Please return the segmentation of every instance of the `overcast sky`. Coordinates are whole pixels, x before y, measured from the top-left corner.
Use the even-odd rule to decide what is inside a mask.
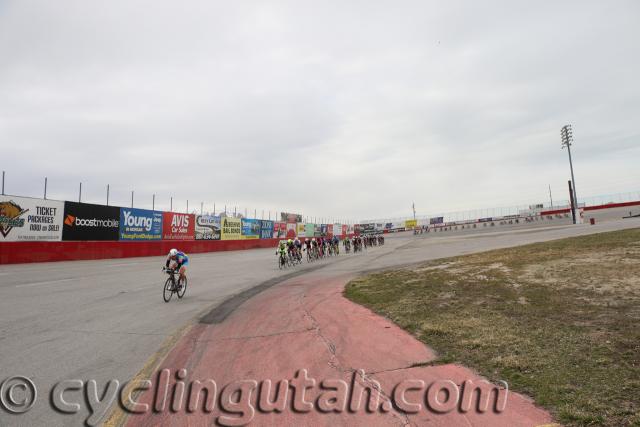
[[[131,190],[135,190],[137,207],[151,207],[152,193],[157,193],[157,207],[167,208],[172,194],[175,208],[205,204],[205,210],[236,205],[261,210],[286,210],[313,216],[353,219],[410,215],[413,200],[418,214],[548,201],[549,183],[556,199],[567,199],[568,161],[559,136],[561,125],[573,123],[576,183],[579,197],[640,190],[640,1],[626,1],[338,1],[226,2],[218,1],[0,1],[0,166],[7,171],[6,192],[40,197],[45,176],[49,176],[49,197],[74,200],[81,180],[85,201],[104,202],[106,185],[110,183],[112,204],[129,204]]]

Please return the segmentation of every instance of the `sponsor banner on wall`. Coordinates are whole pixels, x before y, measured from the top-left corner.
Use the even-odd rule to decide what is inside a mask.
[[[222,217],[221,220],[221,240],[242,240],[242,223],[241,219],[237,218],[229,217]]]
[[[297,226],[297,237],[305,237],[306,235],[305,224],[303,223],[298,223]]]
[[[333,224],[333,234],[339,237],[341,237],[342,233],[342,228],[340,224]]]
[[[281,212],[281,222],[290,223],[297,223],[302,222],[302,215],[296,214],[291,213]]]
[[[64,204],[64,212],[62,240],[87,241],[99,241],[118,240],[120,228],[120,207],[115,207],[66,201]]]
[[[327,236],[329,237],[333,237],[333,224],[328,224],[327,227]]]
[[[268,239],[273,238],[274,222],[269,220],[261,220],[260,223],[260,237],[263,239]]]
[[[282,222],[275,222],[274,225],[273,234],[273,238],[285,238],[286,236],[286,232],[287,228],[286,223]]]
[[[347,236],[348,232],[348,225],[342,225],[342,236],[345,237]]]
[[[406,220],[404,225],[406,229],[412,229],[416,227],[417,227],[417,220],[413,219],[415,220]]]
[[[318,237],[322,236],[322,225],[320,224],[314,224],[314,237]]]
[[[357,235],[360,235],[361,231],[361,225],[359,224],[354,224],[353,227],[353,233]]]
[[[375,228],[375,223],[369,223],[365,224],[362,224],[360,225],[361,233],[366,234],[371,234],[375,233],[376,229]]]
[[[7,241],[60,241],[62,237],[62,225],[64,210],[64,202],[25,198],[20,197],[0,196],[0,242]]]
[[[120,219],[119,240],[158,240],[162,239],[163,216],[162,212],[140,209],[120,208]]]
[[[296,223],[287,223],[286,226],[286,238],[289,239],[294,239],[296,236],[296,231],[297,231],[296,227]]]
[[[219,216],[205,215],[196,215],[195,234],[195,240],[221,240],[221,225]]]
[[[306,224],[305,225],[305,237],[306,237],[310,238],[315,236],[315,229],[314,224],[308,223]]]
[[[432,219],[431,217],[429,221],[431,225],[436,225],[444,223],[443,219],[445,219],[442,217],[433,217]]]
[[[326,224],[321,224],[320,226],[321,230],[321,234],[322,236],[326,236],[328,232],[328,225]]]
[[[242,228],[241,229],[241,233],[242,239],[260,239],[260,220],[254,219],[244,219],[244,217],[241,221]]]
[[[186,214],[171,212],[163,212],[163,239],[168,240],[195,240],[195,215],[191,214]]]

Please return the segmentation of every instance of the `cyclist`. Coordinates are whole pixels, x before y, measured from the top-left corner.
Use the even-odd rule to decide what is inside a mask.
[[[284,240],[280,240],[279,244],[276,251],[276,255],[278,255],[282,258],[284,259],[286,256],[287,251],[287,247]]]
[[[186,266],[188,266],[189,262],[188,256],[183,252],[179,251],[175,248],[170,250],[166,262],[166,268],[170,268],[170,264],[172,264],[172,269],[178,269],[179,273],[179,286],[181,286],[184,281],[186,277]]]

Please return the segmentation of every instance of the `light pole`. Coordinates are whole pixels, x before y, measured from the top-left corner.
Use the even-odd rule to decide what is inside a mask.
[[[575,209],[578,209],[578,201],[577,197],[576,186],[573,169],[571,153],[570,148],[573,142],[572,127],[569,123],[561,128],[561,134],[562,148],[567,148],[568,152],[571,173],[571,177],[573,189],[573,202]]]

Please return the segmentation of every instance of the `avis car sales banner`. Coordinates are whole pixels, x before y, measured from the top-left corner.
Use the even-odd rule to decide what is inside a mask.
[[[306,235],[305,228],[305,224],[301,223],[298,223],[297,226],[297,233],[296,231],[297,237],[305,237]]]
[[[63,231],[62,236],[63,240],[84,241],[115,241],[119,239],[119,233],[120,207],[115,207],[73,202],[66,201],[64,205]]]
[[[237,218],[227,217],[221,217],[221,240],[242,240],[242,224],[241,219]]]
[[[254,219],[244,219],[244,217],[241,221],[242,226],[241,230],[242,240],[255,239],[260,239],[260,220]]]
[[[195,240],[195,215],[191,214],[184,214],[172,212],[163,212],[163,225],[162,229],[163,239],[168,240]]]
[[[196,216],[195,235],[195,240],[221,240],[221,225],[219,216],[201,215]]]
[[[138,209],[120,208],[120,240],[158,240],[162,239],[163,220],[163,216],[162,212],[148,210]]]
[[[269,220],[261,220],[260,223],[261,228],[260,229],[260,237],[263,239],[268,239],[273,238],[274,222]]]
[[[297,228],[296,227],[296,223],[287,223],[286,226],[286,238],[289,239],[295,239],[296,235]]]
[[[62,224],[64,209],[64,202],[5,196],[0,196],[0,242],[7,241],[60,241],[62,237]]]

